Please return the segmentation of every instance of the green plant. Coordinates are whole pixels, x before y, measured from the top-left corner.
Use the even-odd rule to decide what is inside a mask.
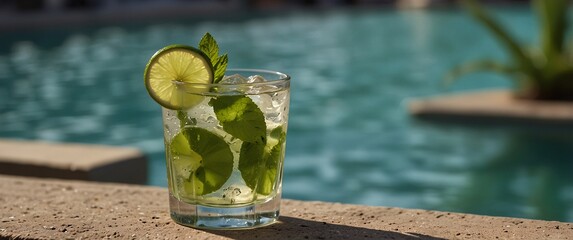
[[[511,58],[511,63],[504,63],[494,60],[484,60],[465,63],[455,67],[451,70],[446,78],[446,82],[451,82],[465,74],[478,71],[493,71],[508,75],[514,80],[517,86],[516,97],[540,100],[562,100],[573,101],[573,46],[566,46],[567,19],[568,0],[531,0],[532,5],[539,17],[540,27],[539,45],[531,48],[520,45],[476,0],[462,0],[461,2],[465,9],[477,20],[488,29],[501,44]]]

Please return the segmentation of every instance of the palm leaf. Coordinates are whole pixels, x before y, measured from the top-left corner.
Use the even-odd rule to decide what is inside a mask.
[[[557,59],[563,50],[567,27],[567,14],[568,0],[533,0],[533,6],[538,12],[540,23],[540,38],[542,50],[548,62],[552,62],[556,57]]]
[[[444,81],[444,85],[449,85],[462,76],[471,73],[483,71],[491,71],[511,75],[520,73],[520,70],[518,68],[507,65],[506,64],[491,60],[483,60],[477,61],[464,63],[459,65],[455,67],[445,76]]]
[[[519,44],[510,36],[508,32],[485,11],[480,4],[479,4],[474,0],[462,0],[463,5],[468,9],[473,16],[485,26],[488,30],[492,32],[495,37],[505,46],[505,48],[516,62],[523,72],[533,78],[538,78],[539,72],[535,66],[533,62],[528,56]]]

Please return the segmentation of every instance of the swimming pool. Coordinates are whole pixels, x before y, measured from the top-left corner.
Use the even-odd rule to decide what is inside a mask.
[[[0,41],[0,137],[132,146],[140,148],[150,157],[150,185],[166,186],[160,107],[147,95],[143,85],[142,73],[147,60],[158,49],[170,43],[196,44],[203,33],[209,31],[217,38],[221,47],[230,57],[230,67],[259,68],[279,70],[292,75],[291,108],[283,189],[285,198],[429,209],[566,221],[573,221],[573,137],[571,131],[547,132],[515,128],[461,126],[419,122],[408,117],[405,105],[406,99],[469,89],[506,88],[510,86],[506,80],[496,75],[480,74],[468,76],[447,91],[439,84],[444,73],[456,63],[471,59],[490,57],[504,58],[503,52],[484,30],[461,12],[453,9],[427,11],[365,10],[346,10],[293,12],[277,15],[258,15],[222,20],[188,20],[112,26],[95,26],[87,28],[4,33]],[[536,23],[527,6],[497,9],[503,21],[514,29],[514,34],[524,41],[533,41]]]

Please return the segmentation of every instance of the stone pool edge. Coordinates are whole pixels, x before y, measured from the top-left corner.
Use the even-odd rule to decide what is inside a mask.
[[[515,98],[510,90],[500,89],[494,89],[490,90],[486,90],[462,92],[426,97],[415,98],[406,100],[409,114],[415,118],[435,122],[480,124],[504,126],[547,127],[561,128],[566,127],[573,127],[573,102],[534,101]]]
[[[230,231],[208,231],[192,229],[175,224],[169,217],[168,210],[167,189],[163,188],[136,185],[33,178],[0,175],[0,239],[35,239],[100,238],[163,239],[185,238],[202,239],[497,239],[573,239],[573,223],[487,216],[447,212],[387,207],[377,207],[313,201],[283,200],[280,221],[276,225],[254,230]]]
[[[146,184],[148,176],[148,163],[146,155],[138,149],[133,147],[113,146],[94,144],[68,143],[33,140],[11,139],[0,138],[0,174],[35,177],[84,180],[102,182],[112,182],[138,184]]]

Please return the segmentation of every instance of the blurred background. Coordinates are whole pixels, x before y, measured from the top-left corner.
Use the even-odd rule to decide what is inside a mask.
[[[452,0],[300,0],[296,1],[232,0],[221,1],[85,0],[0,0],[0,138],[89,143],[137,147],[149,157],[149,185],[166,187],[167,183],[160,107],[148,96],[143,83],[143,70],[149,58],[156,50],[173,43],[196,45],[204,32],[210,32],[229,56],[229,67],[270,69],[284,72],[292,76],[291,107],[284,174],[283,198],[426,209],[573,222],[573,130],[506,126],[485,126],[423,122],[409,116],[406,104],[409,99],[470,90],[512,88],[511,82],[502,76],[489,73],[469,75],[446,89],[442,84],[443,76],[457,63],[478,58],[506,59],[506,55],[495,40]],[[520,42],[537,42],[538,23],[528,1],[485,1],[492,12]]]

